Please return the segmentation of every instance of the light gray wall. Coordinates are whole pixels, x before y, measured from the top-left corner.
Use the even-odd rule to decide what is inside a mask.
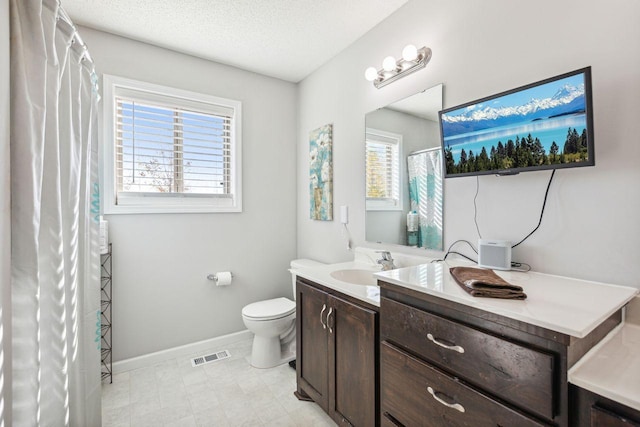
[[[79,29],[88,46],[100,77],[105,73],[242,101],[243,115],[243,212],[223,214],[183,214],[111,215],[107,217],[113,249],[113,339],[115,361],[244,330],[240,309],[247,303],[280,296],[292,296],[291,280],[287,270],[296,253],[295,178],[296,85],[86,28]],[[231,287],[218,288],[206,279],[207,273],[231,270],[235,276]]]
[[[0,424],[11,425],[10,413],[11,409],[10,387],[11,383],[11,352],[10,303],[11,299],[10,286],[10,256],[11,252],[10,229],[10,195],[9,160],[10,156],[9,145],[9,126],[10,122],[9,107],[10,46],[9,41],[9,0],[0,0],[0,237],[0,321],[3,332],[1,350],[3,354],[2,373],[3,379],[0,390],[0,394],[4,403],[2,412],[0,414]]]
[[[637,124],[640,113],[640,27],[640,2],[635,0],[589,1],[580,0],[521,2],[494,0],[471,2],[465,0],[433,1],[413,0],[302,82],[299,93],[298,178],[298,256],[316,258],[326,261],[343,261],[352,256],[345,250],[339,222],[315,222],[308,219],[308,131],[326,123],[334,124],[334,204],[350,206],[350,229],[356,245],[377,246],[364,244],[364,154],[362,148],[365,113],[440,82],[444,83],[444,108],[449,107],[586,66],[592,65],[595,126],[596,166],[558,171],[552,185],[542,226],[528,241],[514,250],[513,259],[531,264],[535,270],[556,274],[639,287],[640,265],[640,146],[637,135]],[[551,172],[545,171],[506,177],[483,176],[479,178],[478,217],[481,232],[486,237],[518,241],[537,225],[545,188]],[[476,177],[464,177],[445,180],[445,247],[458,238],[478,242],[473,219],[473,199],[476,188]],[[433,58],[426,68],[379,90],[363,78],[364,69],[372,64],[378,66],[386,55],[398,55],[408,42],[433,48]],[[430,254],[421,250],[404,249],[407,253]]]

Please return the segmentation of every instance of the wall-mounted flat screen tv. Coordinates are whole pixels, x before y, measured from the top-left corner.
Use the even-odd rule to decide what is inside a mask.
[[[440,115],[441,137],[446,178],[486,174],[509,175],[525,171],[586,166],[594,166],[593,117],[591,87],[591,68],[588,67],[441,111]]]

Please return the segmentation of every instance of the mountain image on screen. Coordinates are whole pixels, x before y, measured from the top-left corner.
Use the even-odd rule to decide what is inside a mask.
[[[445,166],[447,175],[482,173],[496,173],[507,170],[530,170],[538,168],[552,168],[556,165],[577,166],[582,162],[594,164],[591,158],[587,112],[588,108],[585,87],[585,73],[579,73],[570,76],[525,88],[441,112],[441,120]]]

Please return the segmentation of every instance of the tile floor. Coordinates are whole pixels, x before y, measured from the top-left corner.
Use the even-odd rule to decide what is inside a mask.
[[[174,359],[151,366],[115,375],[112,384],[105,383],[102,387],[102,411],[103,427],[188,426],[336,426],[333,422],[315,403],[299,401],[292,395],[296,388],[295,371],[286,364],[272,369],[258,369],[251,367],[248,361],[251,347],[251,339],[211,350],[211,352],[227,349],[231,354],[231,358],[192,368],[189,357]],[[209,354],[205,352],[193,356]]]

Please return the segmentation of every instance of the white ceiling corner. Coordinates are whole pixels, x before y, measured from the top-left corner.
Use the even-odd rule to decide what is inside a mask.
[[[407,0],[137,0],[61,0],[62,5],[75,23],[114,34],[292,82],[299,82],[405,4]]]

